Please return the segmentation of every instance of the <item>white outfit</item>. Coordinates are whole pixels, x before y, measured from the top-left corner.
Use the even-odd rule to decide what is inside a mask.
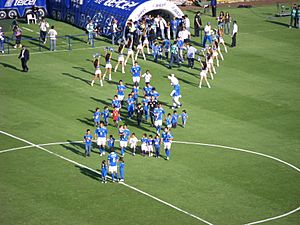
[[[146,143],[142,143],[141,148],[142,151],[148,151],[148,148]]]
[[[164,149],[171,149],[171,142],[164,142]]]
[[[149,73],[145,73],[141,76],[144,77],[145,81],[145,83],[150,83],[151,81],[151,77],[153,76]]]
[[[119,62],[124,62],[124,55],[123,54],[119,54],[118,59]]]
[[[188,39],[190,35],[190,32],[187,30],[183,30],[178,33],[178,37],[182,40]]]
[[[109,166],[109,173],[117,173],[117,166]]]
[[[120,146],[121,148],[124,147],[126,148],[128,143],[127,141],[120,141]]]
[[[203,77],[207,77],[207,74],[208,70],[207,69],[203,69],[202,71],[201,69],[200,76]]]
[[[48,32],[49,37],[51,40],[55,40],[57,35],[57,34],[56,30],[52,29],[51,28]]]
[[[131,148],[135,148],[137,144],[138,140],[136,137],[131,138],[129,139],[130,147]]]
[[[137,77],[132,77],[133,81],[133,83],[138,82],[136,83],[140,83],[140,77],[139,76]]]

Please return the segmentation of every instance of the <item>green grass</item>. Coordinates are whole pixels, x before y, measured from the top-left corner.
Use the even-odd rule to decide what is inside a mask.
[[[251,9],[228,9],[239,24],[238,47],[224,54],[225,61],[221,61],[214,80],[210,82],[212,89],[198,89],[199,64],[193,71],[184,66],[171,70],[179,77],[182,90],[182,102],[189,115],[187,127],[172,130],[175,140],[219,144],[252,150],[273,156],[300,167],[299,80],[299,30],[289,29],[282,24],[287,23],[290,18],[270,18],[271,14],[275,13],[276,7],[260,7]],[[126,183],[144,191],[215,224],[243,224],[279,215],[299,207],[299,174],[294,170],[276,161],[256,155],[218,148],[173,143],[170,161],[126,155]],[[98,174],[81,168],[36,148],[29,148],[0,154],[0,180],[1,224],[189,224],[205,224],[122,185],[114,184],[101,185]],[[93,76],[93,68],[89,60],[95,52],[103,52],[102,46],[108,45],[107,40],[97,40],[95,49],[80,49],[88,46],[79,40],[71,52],[47,52],[32,54],[29,64],[30,72],[26,74],[19,72],[20,64],[16,55],[0,56],[0,126],[2,130],[35,143],[81,140],[85,129],[91,128],[92,111],[97,107],[101,108],[110,103],[116,87],[115,81],[122,79],[130,85],[131,79],[128,66],[125,74],[113,73],[113,83],[106,82],[103,88],[88,85]],[[95,146],[91,159],[83,158],[84,149],[81,144],[64,144],[45,147],[46,149],[99,171],[100,160]],[[145,61],[139,60],[143,70],[149,69],[153,75],[153,84],[161,95],[161,102],[171,104],[169,94],[171,90],[167,76],[171,71],[164,66],[165,62],[157,65],[150,60]],[[27,144],[0,134],[0,150],[23,146]],[[62,23],[49,21],[55,24],[60,35],[81,34],[81,30]],[[132,132],[136,132],[139,138],[144,131],[149,134],[155,130],[147,124],[137,129],[134,121],[124,118]],[[299,223],[300,215],[296,213],[267,223],[294,225]],[[109,126],[109,132],[117,136],[116,128]],[[38,49],[29,43],[30,51],[35,53]],[[23,25],[37,32],[36,25]],[[203,16],[204,22],[212,20],[209,16]],[[34,36],[30,31],[24,30],[25,35]],[[187,11],[191,19],[193,14]],[[172,111],[165,106],[168,113]]]

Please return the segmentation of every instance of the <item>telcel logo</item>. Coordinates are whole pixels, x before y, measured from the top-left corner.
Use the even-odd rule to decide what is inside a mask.
[[[14,4],[14,6],[31,6],[35,5],[36,0],[16,0]]]
[[[113,7],[125,10],[127,10],[132,7],[133,7],[139,4],[139,3],[133,1],[127,0],[108,0],[104,2],[103,5],[109,7]],[[100,4],[101,3],[98,3],[103,1],[99,0],[98,1],[97,3],[97,0],[96,1],[96,3]]]

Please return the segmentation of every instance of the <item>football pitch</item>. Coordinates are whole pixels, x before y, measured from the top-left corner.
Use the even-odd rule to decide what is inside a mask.
[[[95,71],[90,61],[94,53],[99,52],[103,55],[105,46],[110,46],[109,41],[101,38],[95,42],[95,48],[90,48],[80,36],[72,41],[72,51],[68,51],[67,40],[59,40],[57,52],[48,52],[45,48],[41,53],[33,40],[24,41],[31,51],[28,73],[22,73],[17,51],[13,49],[10,55],[0,56],[0,223],[4,225],[26,224],[30,225],[41,224],[51,225],[58,224],[126,224],[130,225],[177,224],[183,225],[204,224],[236,225],[241,224],[272,224],[295,225],[300,223],[300,122],[299,118],[300,108],[300,72],[300,30],[288,29],[289,18],[274,18],[276,5],[249,9],[226,8],[237,21],[239,25],[236,49],[228,48],[228,53],[223,53],[225,60],[221,61],[214,80],[209,80],[212,88],[198,88],[200,64],[196,63],[196,69],[189,69],[184,65],[168,70],[164,59],[155,64],[149,55],[146,61],[139,59],[142,71],[149,69],[153,77],[151,81],[160,94],[160,99],[167,113],[172,113],[170,92],[173,90],[167,77],[172,72],[178,77],[181,87],[183,106],[177,111],[186,110],[189,116],[185,129],[179,126],[171,131],[174,136],[170,162],[160,158],[125,155],[125,183],[112,183],[102,184],[100,180],[100,162],[107,157],[101,157],[95,144],[91,157],[85,158],[82,140],[86,128],[94,130],[92,116],[96,107],[110,106],[117,84],[120,79],[131,89],[130,65],[126,67],[126,74],[112,73],[112,81],[104,81],[104,87],[89,85]],[[127,119],[125,107],[122,111],[122,122],[127,123],[131,132],[135,132],[140,140],[143,133],[155,135],[155,130],[148,121],[138,128],[135,120]],[[50,24],[54,23],[60,35],[83,34],[82,30],[49,19]],[[37,37],[38,27],[34,25],[21,24],[26,37]],[[117,138],[117,130],[109,120],[108,132]],[[199,49],[200,40],[192,37],[193,45]],[[217,24],[212,18],[205,15],[201,19]],[[116,64],[118,54],[114,53],[112,65]],[[186,11],[192,21],[194,11]],[[230,37],[225,35],[225,41],[230,44]],[[116,153],[120,153],[118,142]]]

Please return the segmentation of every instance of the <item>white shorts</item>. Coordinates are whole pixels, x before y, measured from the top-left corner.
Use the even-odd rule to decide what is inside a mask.
[[[170,125],[167,125],[167,128],[172,128],[172,124],[168,124]]]
[[[120,141],[120,147],[125,147],[126,149],[128,142],[126,141]]]
[[[224,44],[224,39],[221,37],[219,37],[219,42],[223,44]]]
[[[149,145],[148,147],[148,151],[151,152],[153,152],[153,145]]]
[[[109,63],[105,65],[106,70],[107,69],[111,69],[112,67],[111,63]]]
[[[207,70],[202,70],[200,73],[201,78],[202,77],[206,77],[207,75]]]
[[[169,149],[170,151],[171,147],[171,142],[165,142],[163,143],[164,145],[164,149]]]
[[[146,143],[143,143],[141,146],[141,150],[144,151],[148,151],[148,149]]]
[[[149,44],[149,43],[148,39],[145,39],[143,43],[145,45]]]
[[[130,148],[135,148],[136,147],[136,143],[131,143],[130,146]]]
[[[119,63],[120,62],[124,62],[124,56],[123,55],[119,55],[118,58]]]
[[[102,145],[106,145],[106,138],[98,137],[97,140],[97,144],[98,146]]]
[[[124,97],[124,95],[118,95],[118,99],[119,101],[123,101]]]
[[[137,82],[138,84],[140,81],[140,77],[132,77],[133,81],[133,83]]]
[[[157,128],[157,126],[162,126],[162,120],[155,120],[154,124]]]
[[[217,57],[218,55],[218,54],[215,50],[213,53],[213,57]]]
[[[134,53],[132,49],[129,49],[128,51],[128,55],[133,54]]]
[[[117,166],[109,166],[109,173],[117,173]]]
[[[96,69],[95,74],[96,75],[101,75],[101,70],[100,69]]]

